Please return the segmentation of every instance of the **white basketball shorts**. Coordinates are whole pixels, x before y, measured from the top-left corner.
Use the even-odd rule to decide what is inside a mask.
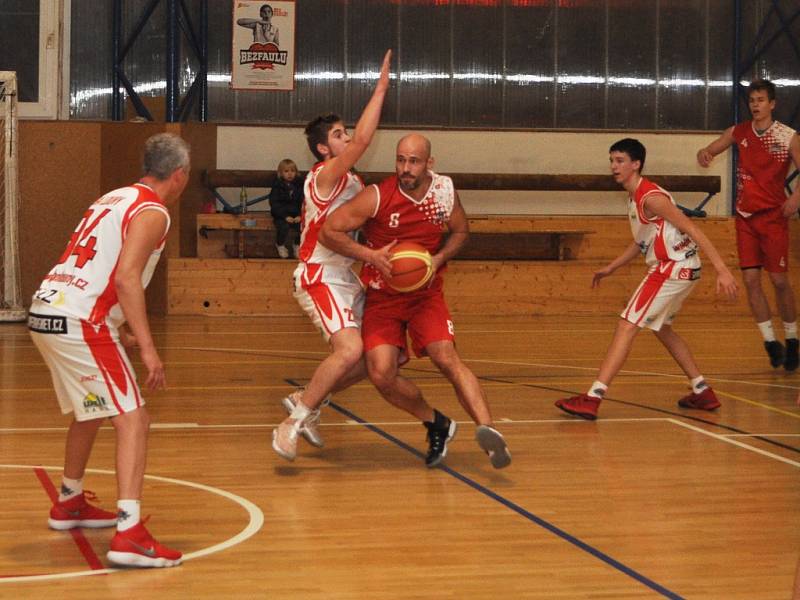
[[[327,342],[334,333],[348,327],[360,328],[363,316],[365,293],[362,283],[350,268],[329,266],[318,264],[301,262],[294,273],[294,296],[302,308],[320,330]]]
[[[622,318],[637,326],[649,328],[658,332],[664,324],[670,325],[684,302],[691,292],[699,278],[700,269],[687,268],[679,270],[679,278],[668,278],[656,268],[648,273],[630,299],[628,305],[621,314]]]
[[[105,324],[98,326],[65,315],[49,314],[35,301],[27,320],[32,339],[50,370],[57,398],[63,414],[73,412],[76,421],[84,421],[115,416],[132,411],[144,405],[144,400],[137,384],[133,368],[120,342],[117,330]]]

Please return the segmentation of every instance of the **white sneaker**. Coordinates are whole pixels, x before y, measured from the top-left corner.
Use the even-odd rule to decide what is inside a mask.
[[[511,456],[503,436],[496,430],[488,426],[482,425],[477,427],[476,432],[476,440],[481,448],[487,453],[494,468],[499,469],[506,467],[511,463]]]
[[[293,258],[299,258],[299,245],[295,244],[292,249],[292,254]]]
[[[316,447],[320,448],[324,447],[324,441],[319,430],[319,426],[321,415],[321,407],[309,413],[304,421],[300,429],[300,434],[311,444]],[[302,397],[303,390],[298,390],[282,399],[282,403],[286,411],[291,414],[295,407]],[[323,401],[322,406],[327,405],[330,401],[330,395]]]
[[[276,247],[278,254],[280,258],[289,258],[289,251],[287,247],[280,245],[276,245]]]
[[[287,460],[292,461],[296,458],[297,450],[297,442],[300,425],[299,423],[290,419],[285,419],[277,428],[273,430],[273,435],[272,446],[276,453]]]

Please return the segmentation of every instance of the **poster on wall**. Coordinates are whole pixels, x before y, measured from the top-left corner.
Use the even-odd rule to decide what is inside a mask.
[[[239,90],[294,90],[295,55],[295,1],[233,0],[233,16],[231,88]]]

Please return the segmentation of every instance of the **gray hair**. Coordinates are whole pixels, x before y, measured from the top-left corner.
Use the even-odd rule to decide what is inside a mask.
[[[159,133],[147,139],[144,148],[143,167],[144,175],[148,175],[162,181],[168,179],[173,172],[180,168],[188,169],[190,165],[190,145],[180,137],[171,133]]]

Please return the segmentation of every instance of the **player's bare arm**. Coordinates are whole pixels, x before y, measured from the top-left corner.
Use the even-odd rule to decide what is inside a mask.
[[[259,19],[249,18],[241,18],[237,20],[237,24],[241,26],[253,29],[260,24],[268,24],[268,21],[263,20]]]
[[[324,167],[317,176],[316,184],[320,194],[325,198],[332,191],[339,179],[353,167],[367,149],[373,137],[378,125],[383,104],[389,85],[390,66],[392,51],[388,49],[383,60],[379,77],[373,94],[363,111],[356,125],[351,139],[341,154],[327,160]],[[333,128],[330,135],[346,135],[346,131],[339,128]]]
[[[697,160],[700,165],[705,168],[709,167],[714,157],[723,152],[736,142],[733,136],[734,127],[732,126],[724,131],[717,139],[707,146],[699,150],[697,154]]]
[[[644,206],[647,217],[658,216],[663,218],[674,226],[680,231],[690,237],[697,243],[704,254],[709,258],[717,273],[717,293],[723,293],[732,299],[736,297],[738,289],[735,279],[716,249],[704,233],[681,211],[672,203],[668,197],[661,194],[653,194],[645,199]]]
[[[127,328],[124,324],[119,327],[119,336],[120,342],[125,349],[136,347],[138,343],[135,337]]]
[[[800,207],[800,184],[796,184],[794,190],[784,204],[783,209],[784,216],[788,218],[797,212]],[[796,132],[792,137],[789,146],[789,152],[795,168],[800,170],[800,137]]]
[[[146,310],[144,290],[141,280],[142,273],[150,256],[162,239],[167,229],[167,218],[160,210],[144,210],[131,221],[124,241],[115,275],[114,282],[120,306],[131,330],[139,345],[141,357],[148,372],[146,383],[149,389],[159,389],[165,387],[165,375],[163,365],[156,350],[150,330]]]
[[[599,286],[602,279],[611,275],[618,269],[632,261],[637,257],[641,255],[641,250],[638,244],[634,241],[626,247],[626,249],[616,258],[605,267],[595,272],[593,276],[591,287],[595,288]]]
[[[449,234],[443,246],[437,253],[432,256],[432,263],[433,271],[435,272],[448,261],[457,255],[466,243],[469,237],[469,225],[467,216],[456,191],[454,199],[454,203],[448,223],[447,223]]]
[[[382,248],[372,249],[357,242],[347,234],[358,229],[374,214],[377,202],[377,187],[369,186],[348,202],[329,215],[320,232],[320,242],[329,249],[344,256],[349,256],[358,260],[372,264],[379,270],[384,277],[390,277],[391,269],[390,258],[391,254],[390,250],[396,244],[396,240]]]

